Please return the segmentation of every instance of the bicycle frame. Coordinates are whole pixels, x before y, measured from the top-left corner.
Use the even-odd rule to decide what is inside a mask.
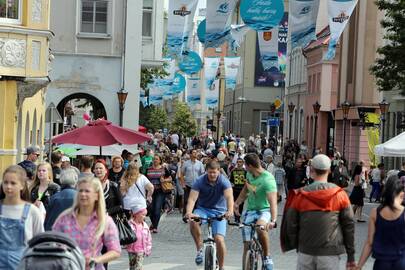
[[[207,270],[215,270],[217,266],[217,259],[216,244],[213,236],[212,229],[212,225],[213,221],[218,220],[218,221],[223,219],[223,216],[217,216],[219,217],[203,218],[199,217],[193,218],[192,219],[197,222],[200,222],[200,225],[202,220],[207,221],[207,230],[208,234],[206,239],[203,240],[205,259],[205,264],[204,269]],[[207,259],[207,255],[211,257]],[[209,261],[206,260],[211,260]]]
[[[264,261],[264,256],[262,246],[258,238],[256,229],[259,228],[263,230],[264,226],[260,225],[256,225],[255,223],[250,224],[238,223],[233,223],[229,222],[227,223],[231,226],[237,226],[241,229],[245,227],[250,227],[251,229],[250,236],[250,240],[247,252],[247,254],[253,257],[249,259],[253,259],[252,264],[253,264],[253,268],[249,268],[251,267],[249,265],[247,270],[258,270],[258,260],[257,256],[260,256],[262,262]],[[264,267],[263,262],[260,269],[264,269]],[[246,270],[246,266],[247,265],[243,265],[243,269]],[[246,264],[249,262],[245,262]]]

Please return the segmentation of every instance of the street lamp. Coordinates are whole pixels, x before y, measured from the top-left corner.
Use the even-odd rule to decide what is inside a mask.
[[[381,143],[384,143],[385,139],[385,129],[386,113],[387,113],[389,109],[390,103],[388,103],[384,98],[383,101],[379,103],[379,106],[381,114],[382,130],[382,136]],[[384,163],[384,160],[382,156],[382,163]]]
[[[243,117],[243,104],[248,101],[247,100],[245,97],[240,96],[239,95],[238,100],[241,104],[241,108],[240,115],[239,119],[240,119],[239,133],[240,137],[242,133]]]
[[[315,153],[316,147],[317,131],[317,126],[318,114],[320,110],[321,105],[320,105],[318,101],[315,101],[317,102],[313,104],[313,109],[315,116],[315,123],[314,130],[313,147],[313,156]]]
[[[119,121],[120,126],[123,126],[123,112],[125,107],[125,103],[127,98],[128,92],[125,92],[123,88],[121,90],[117,92],[117,94],[119,105],[120,114]]]
[[[220,123],[221,113],[219,110],[216,115],[217,117],[217,142],[219,142],[219,129]]]
[[[295,103],[294,105],[291,101],[288,106],[289,115],[290,119],[289,128],[289,139],[291,140],[292,124],[293,113],[295,108]]]
[[[348,118],[348,114],[350,109],[351,104],[347,101],[346,101],[342,103],[341,106],[343,113],[343,158],[345,158],[345,153],[346,135],[346,123]]]

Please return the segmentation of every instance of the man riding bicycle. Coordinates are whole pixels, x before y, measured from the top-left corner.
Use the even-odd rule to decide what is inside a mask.
[[[259,241],[262,246],[265,258],[263,263],[266,270],[273,270],[273,262],[270,256],[270,249],[269,236],[267,230],[276,227],[277,209],[277,186],[274,177],[262,167],[258,155],[250,153],[244,157],[246,169],[248,171],[246,184],[234,204],[234,211],[236,215],[240,215],[239,210],[239,205],[247,199],[247,206],[242,215],[242,220],[244,224],[256,223],[258,225],[265,226],[266,230],[257,230]],[[246,253],[251,239],[251,227],[247,226],[242,229],[242,236],[244,243],[243,266],[246,262]]]
[[[220,164],[216,161],[211,160],[206,166],[207,173],[199,177],[192,186],[187,205],[186,214],[185,216],[188,220],[194,217],[209,218],[223,216],[228,220],[233,214],[233,196],[231,184],[227,178],[220,173]],[[225,242],[226,228],[227,224],[225,219],[221,220],[215,220],[212,224],[212,231],[217,249],[217,256],[219,269],[222,270],[224,266],[224,259],[226,252]],[[203,263],[203,244],[200,225],[197,221],[190,220],[190,231],[196,244],[197,252],[195,260],[196,264],[199,265]],[[193,213],[193,210],[193,209],[197,201],[197,206]]]

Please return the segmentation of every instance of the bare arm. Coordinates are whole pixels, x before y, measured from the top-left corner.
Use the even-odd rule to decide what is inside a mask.
[[[278,213],[277,212],[277,192],[269,192],[265,195],[267,195],[267,199],[270,205],[270,207],[271,217],[272,221],[276,221]]]
[[[368,236],[366,241],[363,247],[362,253],[358,263],[358,268],[360,269],[363,267],[370,255],[372,250],[372,246],[374,238],[375,231],[376,213],[377,212],[375,208],[371,211],[370,215],[368,229]]]
[[[153,184],[151,184],[150,182],[146,184],[145,188],[147,192],[147,201],[151,202],[152,200],[152,196],[154,191],[154,187]]]
[[[187,218],[192,216],[192,212],[199,195],[199,192],[195,190],[192,189],[190,192],[190,193],[187,204],[186,212],[186,216]]]
[[[227,218],[231,218],[229,217],[233,216],[234,203],[233,192],[232,188],[228,188],[224,190],[224,196],[226,200],[227,204],[227,212],[225,213],[225,217]]]
[[[94,258],[94,261],[98,264],[102,264],[107,263],[114,260],[119,258],[121,254],[116,251],[112,250],[98,257]]]

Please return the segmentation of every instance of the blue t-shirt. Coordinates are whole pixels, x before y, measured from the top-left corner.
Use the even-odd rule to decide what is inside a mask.
[[[209,182],[207,173],[197,178],[191,189],[199,192],[199,195],[197,203],[197,207],[202,207],[208,209],[217,210],[221,212],[227,212],[227,205],[226,200],[224,196],[224,191],[232,187],[230,181],[226,177],[221,174],[218,177],[216,182],[212,184]]]

